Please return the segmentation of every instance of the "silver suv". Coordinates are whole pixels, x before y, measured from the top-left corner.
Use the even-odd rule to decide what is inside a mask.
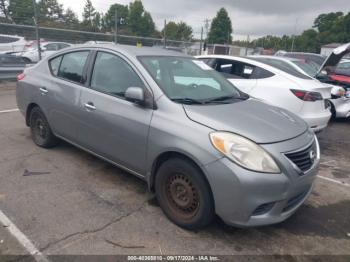
[[[112,45],[85,45],[64,50],[28,69],[18,77],[17,102],[27,124],[31,129],[33,140],[37,145],[46,148],[56,145],[58,138],[64,140],[144,179],[155,194],[162,209],[169,219],[181,227],[192,229],[208,225],[217,213],[227,224],[238,226],[255,226],[281,222],[293,214],[309,195],[318,169],[320,153],[316,137],[303,120],[287,111],[258,101],[241,92],[218,73],[213,70],[203,62],[176,52],[155,48],[141,48]]]

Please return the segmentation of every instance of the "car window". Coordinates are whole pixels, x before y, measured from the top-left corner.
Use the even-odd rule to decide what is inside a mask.
[[[350,62],[341,62],[337,67],[337,69],[350,69]]]
[[[110,94],[115,96],[124,97],[125,91],[130,87],[140,87],[144,88],[144,85],[142,81],[128,63],[121,58],[115,55],[108,53],[102,52],[98,52],[95,62],[91,82],[91,87],[95,90],[105,93]]]
[[[26,64],[25,60],[21,57],[12,56],[8,55],[4,55],[6,56],[0,56],[0,64],[4,66],[13,66],[24,65]]]
[[[215,68],[217,71],[222,73],[225,77],[230,78],[234,78],[251,79],[252,76],[255,69],[255,66],[248,64],[242,62],[224,59],[217,59],[217,63]]]
[[[312,79],[312,78],[300,72],[287,62],[285,61],[271,58],[259,57],[252,57],[249,59],[255,60],[259,62],[263,63],[276,68],[295,77],[303,79]]]
[[[271,72],[260,67],[256,66],[250,78],[251,79],[262,79],[269,78],[274,76],[274,73]]]
[[[60,56],[55,58],[51,60],[50,59],[49,65],[50,63],[50,68],[53,75],[57,76],[59,68],[62,58],[62,56]]]
[[[44,46],[46,51],[54,51],[58,50],[58,48],[57,44],[48,44]]]
[[[0,43],[3,44],[8,43],[12,43],[20,40],[19,38],[13,37],[4,36],[0,36]]]
[[[59,45],[59,49],[67,48],[71,46],[67,44],[60,43]]]
[[[89,51],[80,51],[76,52],[70,53],[64,55],[58,72],[58,76],[74,82],[81,83],[82,84],[84,67],[88,57],[89,53]]]

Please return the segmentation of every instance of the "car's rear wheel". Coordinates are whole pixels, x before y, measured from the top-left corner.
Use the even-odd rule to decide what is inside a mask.
[[[210,188],[207,182],[198,168],[188,160],[180,158],[174,158],[168,160],[162,164],[158,170],[155,183],[156,195],[158,201],[162,209],[168,218],[176,224],[184,228],[191,229],[201,228],[207,226],[212,220],[214,216],[214,206]]]
[[[35,144],[41,147],[45,148],[49,148],[55,146],[57,143],[57,139],[52,132],[48,122],[44,114],[39,107],[36,107],[31,110],[30,117],[30,125],[32,138]]]

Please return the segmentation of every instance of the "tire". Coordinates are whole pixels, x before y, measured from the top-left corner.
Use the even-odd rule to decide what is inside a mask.
[[[334,104],[331,102],[329,102],[331,106],[331,111],[332,117],[330,118],[335,119],[336,119],[336,110]]]
[[[180,158],[171,158],[162,164],[158,170],[156,176],[155,186],[156,196],[159,204],[165,214],[172,222],[181,227],[192,230],[202,228],[210,224],[214,217],[214,205],[210,187],[198,168],[188,160]]]
[[[58,140],[54,135],[52,132],[48,122],[44,114],[39,107],[36,107],[31,110],[30,115],[30,126],[32,138],[33,142],[40,147],[46,148],[50,148],[55,146],[57,144]]]

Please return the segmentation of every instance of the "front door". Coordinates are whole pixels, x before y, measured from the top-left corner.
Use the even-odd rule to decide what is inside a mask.
[[[80,124],[78,136],[80,145],[114,162],[140,174],[146,170],[146,164],[147,142],[150,124],[153,110],[125,100],[124,96],[125,92],[128,87],[140,87],[145,89],[144,83],[126,60],[114,54],[105,52],[97,52],[94,67],[92,71],[91,82],[90,87],[82,91],[80,102]]]

